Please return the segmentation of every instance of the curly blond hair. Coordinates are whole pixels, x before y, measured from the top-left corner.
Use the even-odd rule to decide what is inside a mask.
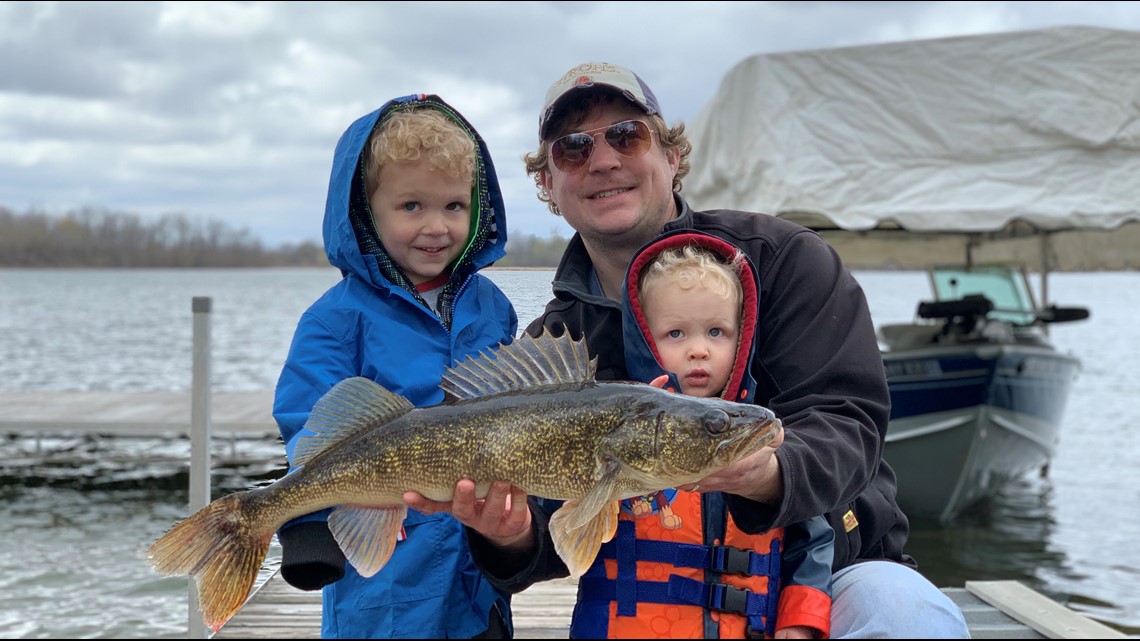
[[[690,243],[686,245],[667,249],[658,254],[643,270],[638,279],[638,297],[644,305],[643,295],[648,285],[663,279],[684,290],[700,286],[713,292],[722,298],[734,300],[736,305],[740,306],[743,300],[743,288],[739,275],[744,256],[738,249],[727,264],[723,257],[709,250]]]
[[[578,101],[562,110],[551,122],[549,132],[562,132],[582,124],[593,109],[597,107],[630,103],[623,96],[605,91],[592,91]],[[679,192],[682,188],[682,179],[689,173],[690,167],[689,157],[692,147],[684,133],[684,123],[679,123],[670,129],[660,115],[645,115],[647,122],[657,134],[663,148],[667,151],[678,149],[680,159],[677,171],[673,179],[672,190]],[[542,172],[548,168],[550,144],[562,134],[551,133],[550,140],[541,140],[536,152],[523,155],[526,172],[532,177],[538,189],[537,199],[547,204],[548,208],[553,214],[561,216],[561,213],[547,191],[543,189],[541,180]]]
[[[397,111],[388,116],[373,133],[369,142],[369,154],[365,171],[365,182],[366,194],[370,197],[379,187],[379,176],[381,169],[386,163],[415,161],[425,157],[435,168],[457,178],[467,177],[473,180],[476,163],[476,146],[470,135],[457,123],[440,111],[432,108],[418,108]]]

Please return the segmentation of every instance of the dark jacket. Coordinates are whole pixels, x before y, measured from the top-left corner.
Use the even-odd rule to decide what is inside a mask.
[[[325,248],[330,262],[345,276],[307,309],[300,319],[275,392],[274,412],[290,461],[299,440],[311,432],[304,427],[314,403],[336,383],[351,376],[368,377],[420,407],[437,404],[444,399],[439,384],[445,367],[515,336],[518,318],[508,299],[490,279],[476,272],[504,256],[506,239],[505,211],[491,158],[481,138],[461,116],[436,96],[414,95],[392,101],[353,123],[340,139],[335,151],[324,220]],[[286,523],[278,533],[283,547],[282,574],[292,585],[310,590],[323,586],[322,636],[327,638],[416,637],[470,637],[484,632],[490,623],[509,627],[509,597],[493,588],[471,561],[463,527],[449,514],[425,515],[410,509],[404,522],[405,539],[398,542],[388,563],[373,578],[362,578],[345,560],[327,526],[327,509]],[[431,310],[402,271],[386,253],[375,231],[362,180],[366,141],[384,115],[398,109],[426,106],[440,110],[460,124],[475,140],[480,156],[476,171],[477,198],[473,198],[471,241],[440,295],[437,313]]]
[[[831,247],[811,230],[769,215],[727,210],[695,212],[677,195],[679,217],[666,225],[663,232],[690,228],[721,238],[742,249],[757,269],[763,294],[759,303],[756,352],[749,371],[757,384],[755,402],[773,410],[785,423],[785,441],[777,451],[785,490],[780,504],[764,504],[733,495],[725,495],[734,520],[744,531],[761,532],[825,514],[836,534],[833,571],[861,560],[886,559],[914,564],[903,552],[909,523],[895,502],[895,474],[881,457],[891,404],[883,364],[863,290]],[[621,305],[598,294],[592,263],[577,234],[566,250],[553,282],[554,298],[526,331],[537,335],[544,326],[560,332],[563,325],[576,336],[584,333],[592,356],[598,357],[598,380],[629,380],[624,360]],[[533,559],[505,558],[477,537],[471,542],[477,563],[505,590],[520,591],[533,582],[567,575],[545,531],[547,517],[540,500],[532,499],[540,549]]]

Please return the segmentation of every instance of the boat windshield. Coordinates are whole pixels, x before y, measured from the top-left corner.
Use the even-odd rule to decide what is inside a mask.
[[[1019,325],[1032,324],[1036,318],[1034,302],[1023,271],[1014,265],[975,265],[971,267],[935,267],[930,270],[932,285],[937,300],[957,300],[969,295],[983,295],[994,303],[994,310],[987,316]]]

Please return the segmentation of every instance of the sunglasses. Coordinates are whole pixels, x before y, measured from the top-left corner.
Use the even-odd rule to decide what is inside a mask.
[[[572,173],[578,171],[589,161],[594,149],[596,136],[603,133],[607,145],[621,155],[630,158],[640,158],[651,148],[653,131],[646,123],[639,120],[627,120],[600,128],[566,135],[555,140],[551,146],[551,157],[554,164],[561,172]]]

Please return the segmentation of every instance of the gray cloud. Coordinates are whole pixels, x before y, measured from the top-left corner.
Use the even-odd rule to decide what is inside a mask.
[[[347,124],[391,98],[415,92],[438,93],[468,117],[489,142],[507,200],[510,229],[541,235],[571,232],[539,202],[519,160],[536,142],[537,113],[547,86],[571,66],[589,60],[613,61],[633,68],[655,89],[669,122],[690,120],[714,97],[721,78],[734,65],[752,54],[1076,24],[1140,29],[1140,3],[998,2],[656,2],[151,3],[58,3],[0,2],[0,206],[61,211],[88,206],[153,215],[174,211],[216,218],[250,230],[271,244],[318,238],[333,147]]]

